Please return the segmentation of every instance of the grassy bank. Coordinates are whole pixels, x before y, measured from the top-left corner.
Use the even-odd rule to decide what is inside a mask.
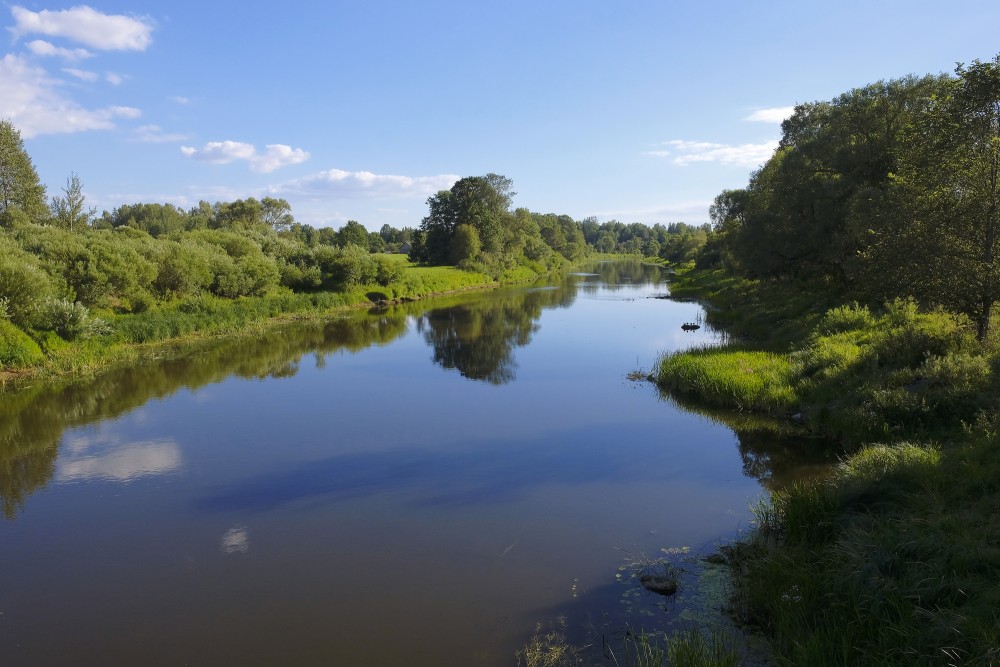
[[[164,347],[193,337],[252,334],[276,322],[292,319],[323,317],[348,308],[371,306],[378,303],[425,298],[429,296],[530,281],[540,276],[526,267],[515,267],[496,279],[485,274],[460,270],[453,267],[424,267],[409,263],[403,255],[394,255],[391,260],[404,265],[401,277],[388,285],[359,285],[340,292],[295,293],[282,289],[257,297],[222,298],[206,294],[199,294],[139,313],[128,314],[94,311],[80,316],[79,327],[91,327],[95,330],[85,335],[61,336],[55,332],[24,332],[0,318],[0,388],[11,389],[36,379],[89,374],[110,366],[137,362],[146,356],[158,354]]]
[[[1000,662],[1000,594],[995,584],[1000,572],[1000,454],[998,409],[1000,402],[998,342],[977,343],[971,323],[940,312],[923,312],[911,302],[897,301],[874,308],[840,303],[790,284],[764,284],[738,280],[719,272],[680,273],[672,293],[707,299],[710,320],[732,332],[730,342],[720,347],[665,356],[655,372],[657,382],[670,391],[711,404],[761,412],[802,423],[811,431],[840,441],[845,457],[831,476],[778,490],[757,507],[757,528],[727,554],[737,580],[733,609],[738,618],[769,638],[779,663],[791,665],[991,665]]]

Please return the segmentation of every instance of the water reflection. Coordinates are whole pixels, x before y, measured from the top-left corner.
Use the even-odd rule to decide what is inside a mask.
[[[228,529],[222,537],[220,541],[220,549],[223,553],[230,554],[246,554],[249,550],[249,535],[246,526],[239,526]]]
[[[803,428],[787,421],[749,413],[705,407],[694,402],[678,398],[661,391],[660,398],[665,402],[677,405],[687,411],[698,414],[711,421],[727,426],[736,434],[744,475],[759,480],[764,487],[770,490],[776,490],[803,478],[813,476],[837,462],[840,452],[835,442],[811,435]]]
[[[199,500],[196,507],[209,512],[267,512],[291,505],[306,505],[313,509],[325,504],[384,494],[387,488],[406,498],[406,504],[427,507],[461,507],[508,502],[535,489],[554,485],[578,485],[602,482],[639,482],[667,479],[670,474],[646,461],[630,458],[606,447],[607,442],[616,439],[627,441],[641,437],[642,428],[637,426],[635,434],[617,425],[612,427],[591,425],[585,429],[571,430],[534,439],[524,439],[515,444],[504,439],[494,442],[478,437],[472,445],[459,449],[446,448],[424,449],[409,447],[386,451],[353,453],[291,465],[231,484],[224,489]],[[688,471],[688,479],[698,474]]]
[[[196,389],[234,376],[250,379],[294,377],[304,356],[312,353],[320,366],[328,354],[386,344],[404,335],[407,329],[406,312],[373,314],[361,313],[325,322],[302,323],[275,329],[257,337],[206,341],[165,351],[166,359],[109,371],[96,377],[66,384],[41,384],[5,394],[0,407],[0,505],[6,518],[13,519],[29,495],[45,486],[57,472],[56,461],[65,429],[120,417],[153,399],[166,397],[182,389]],[[125,481],[139,476],[174,470],[180,463],[180,452],[174,443],[105,443],[103,452],[81,453],[94,445],[81,436],[66,441],[65,459],[58,466],[59,480],[110,479]]]
[[[145,476],[166,474],[178,470],[182,462],[181,450],[177,443],[170,441],[124,443],[87,436],[76,435],[65,439],[65,449],[56,466],[55,479],[61,482],[88,480],[100,480],[122,482],[129,482]]]
[[[392,306],[320,322],[292,324],[258,337],[205,342],[165,359],[105,374],[89,382],[31,387],[0,402],[0,494],[9,517],[49,480],[65,481],[32,498],[29,512],[0,529],[0,551],[16,576],[0,592],[0,642],[7,662],[21,664],[101,664],[111,654],[122,664],[211,662],[225,664],[451,664],[510,664],[520,629],[533,627],[537,613],[572,597],[588,612],[606,604],[632,616],[645,611],[612,582],[621,547],[638,554],[683,544],[698,547],[749,520],[745,499],[760,491],[756,479],[785,476],[774,442],[734,436],[729,429],[660,404],[649,385],[627,382],[623,376],[683,336],[682,345],[712,340],[710,330],[686,335],[678,327],[698,314],[698,305],[646,298],[664,289],[657,268],[598,266],[621,289],[605,294],[598,275],[571,275],[543,284]],[[354,642],[331,642],[331,631]]]
[[[501,386],[515,380],[517,368],[515,351],[529,344],[538,329],[543,310],[570,307],[580,294],[606,289],[615,292],[627,286],[646,285],[660,286],[666,275],[657,266],[633,262],[604,262],[538,285],[396,305],[319,322],[300,323],[273,329],[262,335],[228,340],[210,340],[167,351],[163,360],[110,371],[88,381],[38,385],[5,395],[0,410],[0,506],[8,519],[13,518],[28,497],[55,477],[60,481],[103,480],[125,481],[178,470],[182,462],[179,446],[173,442],[94,443],[77,436],[64,442],[64,458],[55,465],[65,429],[120,417],[154,398],[163,398],[185,388],[193,390],[232,377],[281,380],[297,375],[307,354],[322,368],[328,355],[386,345],[404,336],[414,323],[432,350],[432,362],[472,380]],[[763,480],[782,475],[779,459],[768,440],[747,435],[752,431],[737,427],[748,474]]]
[[[447,369],[456,369],[464,377],[497,385],[508,383],[515,379],[516,362],[513,355],[514,349],[527,345],[538,328],[537,322],[544,308],[569,306],[575,298],[575,282],[565,279],[562,285],[509,292],[473,303],[432,310],[417,320],[417,327],[433,350],[433,361]]]

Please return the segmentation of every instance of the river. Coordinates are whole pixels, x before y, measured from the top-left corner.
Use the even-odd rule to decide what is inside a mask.
[[[685,332],[680,325],[703,319],[700,305],[660,299],[668,290],[660,268],[634,263],[606,263],[541,284],[420,302],[273,329],[261,337],[206,341],[189,351],[71,384],[38,385],[4,395],[0,412],[0,654],[5,665],[257,664],[400,665],[509,665],[537,625],[567,617],[570,635],[586,642],[633,626],[665,630],[694,621],[706,577],[699,558],[750,525],[749,502],[797,468],[786,442],[749,430],[738,434],[718,419],[683,409],[628,373],[650,370],[659,353],[720,339],[708,326]],[[643,591],[634,574],[661,559],[682,576],[678,596],[667,598]]]

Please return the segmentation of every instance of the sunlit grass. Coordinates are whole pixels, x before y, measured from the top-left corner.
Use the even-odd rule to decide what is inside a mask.
[[[791,383],[793,367],[787,356],[766,352],[727,348],[702,348],[664,356],[657,364],[656,381],[663,386],[684,395],[693,396],[717,406],[776,413],[785,411],[795,404],[796,396]]]

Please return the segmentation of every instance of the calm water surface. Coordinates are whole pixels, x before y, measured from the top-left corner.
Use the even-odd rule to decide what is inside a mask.
[[[650,369],[659,352],[716,340],[709,328],[686,334],[679,326],[702,315],[699,305],[652,298],[668,291],[657,269],[636,264],[601,264],[590,274],[569,275],[548,284],[407,305],[318,324],[289,326],[259,339],[205,343],[191,357],[163,360],[67,387],[36,387],[2,397],[0,422],[0,654],[5,665],[248,664],[411,665],[508,665],[537,624],[565,614],[572,624],[654,625],[676,618],[684,604],[642,592],[635,581],[617,581],[628,562],[680,547],[705,553],[749,524],[748,500],[792,468],[772,438],[739,435],[719,422],[664,401],[651,384],[625,379],[630,370]]]

